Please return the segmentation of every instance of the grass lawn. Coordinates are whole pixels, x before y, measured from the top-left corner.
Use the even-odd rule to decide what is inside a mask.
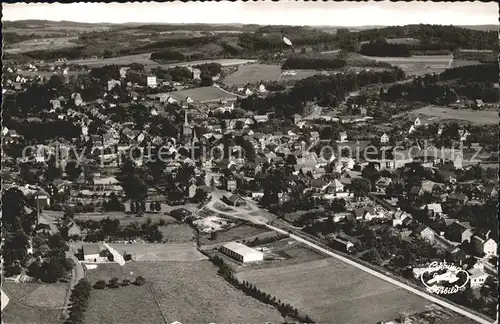
[[[155,324],[164,323],[162,315],[157,305],[149,287],[146,285],[140,286],[131,285],[114,289],[110,288],[100,289],[92,289],[89,301],[89,305],[85,313],[84,323],[88,324],[107,323],[121,323],[125,324],[148,323]],[[133,281],[138,274],[130,275],[130,271],[126,265],[122,267],[115,263],[113,264],[106,264],[99,265],[97,269],[87,271],[87,277],[93,286],[99,280],[109,281],[110,278],[117,277],[121,280],[126,279]]]
[[[291,80],[298,80],[322,73],[314,70],[296,70],[297,75],[282,75],[281,66],[276,64],[251,64],[238,67],[238,70],[226,77],[223,82],[228,85],[242,85],[248,83],[254,83],[262,81],[266,82],[282,80],[284,81]]]
[[[436,118],[432,120],[437,123],[446,120],[460,120],[465,121],[476,124],[498,124],[499,120],[498,111],[494,110],[483,110],[461,109],[455,109],[447,107],[442,107],[431,105],[424,107],[407,113],[407,116],[415,117],[417,116],[432,117]]]
[[[207,323],[211,322],[222,323],[254,323],[279,322],[283,319],[275,309],[263,304],[239,291],[227,283],[224,279],[217,275],[217,268],[209,261],[197,261],[195,262],[133,262],[126,265],[127,269],[137,274],[141,274],[151,286],[161,306],[161,310],[169,323],[176,321],[183,323]]]
[[[206,86],[208,87],[203,87],[183,90],[152,95],[148,97],[157,98],[167,98],[170,96],[178,101],[185,101],[187,97],[189,97],[196,102],[202,102],[200,103],[209,102],[214,102],[220,100],[221,98],[232,99],[236,99],[237,95],[228,92],[218,88],[214,86]]]
[[[100,289],[92,289],[89,301],[89,306],[85,312],[84,323],[89,324],[106,323],[135,324],[139,323],[158,324],[164,323],[164,319],[148,286],[146,285],[140,286],[131,285],[114,289],[110,288]]]
[[[68,285],[69,284],[57,283],[52,284],[36,283],[25,283],[5,282],[4,284],[7,288],[9,293],[14,295],[16,299],[29,306],[40,307],[63,307]]]
[[[207,259],[206,257],[197,250],[195,243],[178,243],[156,244],[111,244],[109,245],[122,254],[126,252],[131,254],[134,261],[194,261]]]
[[[22,302],[28,305],[44,307],[60,307],[64,306],[64,302],[68,287],[66,284],[57,283],[55,284],[28,284],[39,286],[27,294],[21,299]]]
[[[379,321],[394,318],[405,312],[411,313],[425,310],[426,300],[405,291],[344,263],[331,259],[324,259],[310,262],[255,270],[242,271],[237,273],[238,278],[253,283],[259,288],[311,315],[315,321],[333,323],[354,323],[358,324],[369,323],[373,324]]]
[[[60,319],[61,313],[62,315],[62,310],[47,309],[43,309],[32,307],[28,307],[17,303],[11,300],[7,306],[2,312],[2,319],[3,323],[10,324],[52,324],[63,323]]]
[[[183,224],[171,224],[167,226],[160,226],[159,229],[163,235],[164,240],[170,243],[182,243],[191,242],[195,240],[196,236],[195,232],[193,228],[186,224],[182,223]]]

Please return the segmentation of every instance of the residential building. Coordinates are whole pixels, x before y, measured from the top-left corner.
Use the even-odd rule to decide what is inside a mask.
[[[101,258],[101,248],[99,244],[97,243],[84,243],[82,248],[84,261],[91,262],[98,262]]]
[[[472,242],[474,245],[475,249],[477,253],[482,254],[489,256],[496,256],[497,254],[498,249],[497,242],[491,238],[489,237],[490,231],[488,231],[484,236],[482,235],[476,235],[472,236]]]
[[[448,227],[447,238],[455,242],[464,243],[462,242],[468,241],[470,242],[473,232],[468,222],[454,222]]]
[[[226,203],[232,206],[238,207],[240,206],[244,206],[246,205],[246,201],[238,195],[234,194],[233,195],[224,197],[226,199],[224,199]]]
[[[235,242],[231,242],[222,246],[219,250],[223,253],[243,263],[263,261],[264,257],[263,253],[240,243]]]
[[[470,286],[472,289],[476,289],[482,287],[489,276],[484,270],[484,266],[480,261],[473,266],[473,268],[468,270],[469,276],[469,282]]]
[[[389,143],[389,137],[385,132],[382,136],[381,134],[380,141],[381,144],[385,144]]]
[[[116,86],[121,86],[121,82],[118,80],[110,79],[112,80],[108,80],[107,85],[107,90],[110,91]]]
[[[434,242],[436,233],[429,227],[426,227],[418,231],[418,233],[420,236],[420,237],[429,242]]]
[[[339,133],[339,137],[338,141],[341,142],[346,142],[348,138],[347,136],[347,132],[341,132]]]

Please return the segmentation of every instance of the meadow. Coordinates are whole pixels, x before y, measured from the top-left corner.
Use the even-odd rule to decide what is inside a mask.
[[[412,118],[420,116],[432,118],[433,122],[438,123],[445,120],[457,120],[466,121],[471,123],[480,125],[483,124],[498,124],[499,120],[498,112],[495,110],[483,110],[461,109],[454,109],[452,108],[431,105],[403,114]]]
[[[316,322],[364,324],[373,323],[404,314],[423,311],[429,302],[344,263],[331,259],[323,259],[310,262],[242,271],[237,273],[238,278],[254,284],[261,290],[268,292],[285,302],[312,316]]]

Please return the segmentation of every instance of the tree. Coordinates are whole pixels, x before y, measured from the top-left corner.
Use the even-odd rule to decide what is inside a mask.
[[[370,192],[371,185],[369,180],[365,178],[354,178],[351,183],[350,188],[354,193],[356,197],[360,197],[365,196]]]
[[[159,201],[155,202],[155,210],[158,212],[162,211],[161,210],[161,205]]]
[[[135,285],[140,286],[144,285],[146,282],[145,278],[144,278],[141,276],[137,276],[134,283]]]
[[[155,202],[151,201],[150,204],[150,211],[153,211],[151,212],[155,211]]]
[[[104,280],[100,280],[96,282],[93,287],[95,288],[93,289],[102,289],[106,288],[106,282]]]
[[[115,278],[110,279],[108,285],[111,288],[118,288],[120,286],[118,278],[114,277]]]
[[[82,169],[78,162],[73,161],[69,161],[66,166],[66,167],[65,171],[67,175],[69,180],[74,181],[77,179],[78,179],[82,172]]]
[[[123,286],[127,286],[131,284],[131,281],[127,279],[123,279],[122,283],[120,284]]]

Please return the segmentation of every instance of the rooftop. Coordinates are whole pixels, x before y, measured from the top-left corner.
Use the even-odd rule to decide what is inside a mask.
[[[260,252],[240,243],[235,242],[231,242],[226,244],[225,243],[224,248],[233,251],[238,254],[243,255],[247,255],[251,254],[260,253]]]

